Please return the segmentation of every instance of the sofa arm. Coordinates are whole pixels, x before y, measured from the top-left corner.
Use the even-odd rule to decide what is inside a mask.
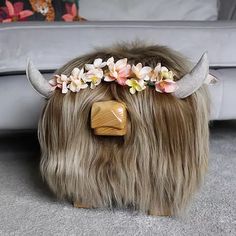
[[[236,68],[226,68],[228,69],[223,69],[211,70],[211,73],[216,76],[219,80],[215,85],[209,87],[211,98],[211,112],[212,110],[211,119],[214,120],[221,120],[236,119]]]

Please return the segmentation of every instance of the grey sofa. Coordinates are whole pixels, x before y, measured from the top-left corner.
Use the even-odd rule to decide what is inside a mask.
[[[73,23],[42,23],[0,24],[0,130],[25,129],[29,129],[36,128],[39,115],[41,111],[44,101],[31,87],[26,78],[25,73],[26,61],[29,56],[40,70],[49,78],[55,69],[59,67],[69,60],[84,53],[88,52],[96,47],[109,46],[116,42],[126,41],[141,40],[151,43],[166,45],[186,55],[192,62],[196,62],[204,51],[208,51],[211,69],[211,73],[218,77],[219,81],[217,85],[210,87],[212,102],[212,120],[232,119],[236,119],[236,21],[217,21],[215,22],[95,22]]]

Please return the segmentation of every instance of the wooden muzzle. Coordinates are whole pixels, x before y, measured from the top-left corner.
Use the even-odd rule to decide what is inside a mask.
[[[96,102],[92,105],[91,116],[91,128],[94,129],[94,133],[97,135],[110,136],[122,136],[126,134],[127,110],[126,112],[126,109],[125,104],[113,100],[109,101],[106,101]]]

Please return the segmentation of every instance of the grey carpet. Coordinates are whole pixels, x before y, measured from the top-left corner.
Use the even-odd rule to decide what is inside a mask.
[[[13,136],[10,134],[1,134],[0,139],[0,235],[111,235],[186,235],[190,236],[201,235],[236,235],[236,125],[236,121],[230,122],[217,122],[211,125],[211,152],[209,170],[204,186],[196,196],[187,214],[180,218],[158,217],[147,216],[139,213],[126,210],[119,210],[111,211],[104,209],[89,210],[73,208],[71,204],[66,202],[58,202],[42,182],[38,171],[39,157],[39,150],[35,133],[16,134]]]

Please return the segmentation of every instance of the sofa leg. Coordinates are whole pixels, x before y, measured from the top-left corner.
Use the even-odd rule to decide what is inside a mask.
[[[73,206],[76,208],[82,208],[89,209],[94,207],[87,205],[83,204],[79,201],[75,201],[74,203],[73,201]]]

